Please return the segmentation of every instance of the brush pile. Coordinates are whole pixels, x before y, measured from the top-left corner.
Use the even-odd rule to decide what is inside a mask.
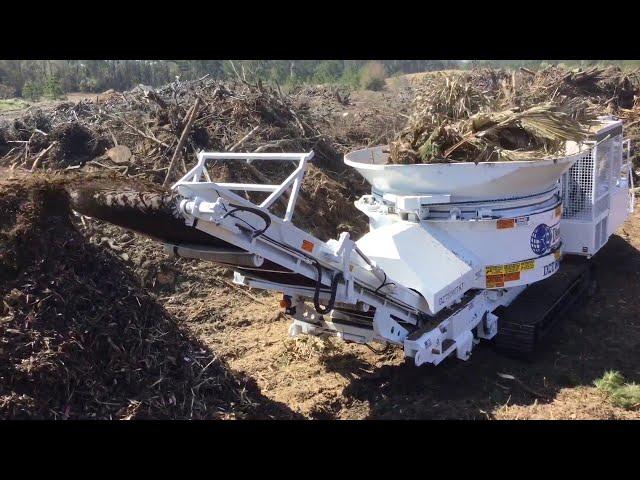
[[[162,178],[167,169],[166,160],[177,144],[186,122],[186,117],[196,98],[200,98],[202,107],[197,111],[183,153],[195,153],[201,149],[216,150],[242,149],[252,151],[276,151],[281,148],[303,151],[313,148],[319,151],[319,159],[331,162],[335,154],[323,139],[307,111],[294,109],[294,98],[283,95],[271,88],[240,82],[225,84],[205,80],[192,82],[176,82],[158,90],[141,86],[125,93],[113,93],[96,102],[86,100],[76,104],[63,102],[51,111],[33,110],[1,128],[0,154],[4,166],[29,166],[33,156],[42,152],[56,140],[57,144],[41,162],[42,166],[52,169],[75,167],[92,161],[105,164],[117,170],[130,169],[129,173],[154,180]],[[124,162],[100,157],[108,148],[123,144],[129,148],[133,157]]]
[[[598,115],[613,114],[623,116],[633,108],[635,99],[640,92],[640,73],[626,74],[616,67],[599,68],[595,67],[587,70],[569,71],[556,67],[550,67],[537,72],[523,71],[484,70],[438,73],[425,77],[423,85],[419,86],[406,127],[390,145],[389,162],[399,164],[533,160],[564,154],[567,140],[579,143],[587,139],[589,127]]]
[[[0,184],[0,355],[0,418],[105,419],[160,418],[227,418],[253,416],[256,397],[247,391],[247,385],[207,348],[189,336],[164,309],[143,289],[118,256],[107,249],[89,243],[74,227],[64,184],[68,180],[32,177],[18,181],[6,181]]]
[[[76,103],[63,103],[49,110],[29,110],[22,117],[0,125],[0,166],[19,170],[112,171],[131,178],[142,179],[158,184],[175,181],[194,165],[198,150],[263,152],[315,150],[315,157],[302,187],[301,196],[294,222],[324,238],[334,237],[336,225],[346,221],[354,232],[362,231],[364,221],[352,221],[358,215],[352,203],[355,197],[350,187],[340,186],[345,196],[327,196],[322,193],[332,189],[337,180],[348,185],[358,180],[355,174],[340,176],[344,169],[341,159],[343,151],[351,147],[352,139],[332,138],[323,133],[330,130],[331,123],[326,109],[310,108],[316,94],[321,95],[324,103],[339,106],[348,103],[348,94],[338,90],[315,92],[312,96],[304,88],[285,96],[279,89],[243,81],[221,83],[204,79],[200,81],[176,82],[156,90],[141,86],[127,92],[102,95],[97,102],[87,100]],[[212,180],[254,183],[279,183],[294,169],[293,164],[261,162],[256,166],[238,162],[219,162],[211,166]],[[192,107],[197,99],[201,100],[182,148],[176,151]],[[314,220],[307,216],[312,205],[324,215]],[[168,175],[170,160],[175,156],[176,162],[172,173]]]

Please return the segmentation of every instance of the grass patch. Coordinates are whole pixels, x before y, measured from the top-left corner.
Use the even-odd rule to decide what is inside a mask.
[[[640,385],[633,383],[625,383],[623,375],[616,371],[608,371],[599,379],[594,382],[596,388],[607,395],[613,404],[628,410],[640,407]]]
[[[0,100],[0,111],[14,110],[18,110],[23,109],[28,107],[29,105],[28,103],[22,100],[13,98],[15,99],[8,99]]]

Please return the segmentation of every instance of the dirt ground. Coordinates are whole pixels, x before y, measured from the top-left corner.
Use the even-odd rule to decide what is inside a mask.
[[[231,367],[253,377],[265,395],[310,418],[342,418],[346,419],[383,418],[389,419],[420,418],[580,419],[589,418],[639,418],[640,414],[610,406],[593,386],[593,381],[609,369],[620,370],[629,380],[640,379],[640,322],[637,315],[636,299],[640,293],[640,227],[640,215],[636,213],[594,260],[598,265],[597,280],[600,286],[595,295],[578,308],[559,325],[546,346],[530,363],[506,358],[486,344],[478,346],[469,362],[449,359],[439,366],[418,368],[404,364],[401,350],[394,349],[378,354],[363,346],[305,337],[293,339],[287,337],[288,320],[277,313],[275,296],[267,297],[264,307],[247,298],[231,299],[229,288],[221,295],[212,292],[207,301],[221,318],[213,322],[186,320],[197,335],[227,358]],[[520,382],[505,380],[498,373],[514,375]]]
[[[593,385],[593,381],[612,369],[620,371],[628,381],[640,382],[640,320],[637,300],[640,294],[640,212],[636,212],[594,258],[598,289],[559,324],[540,352],[530,361],[511,359],[495,351],[490,343],[480,343],[467,363],[451,357],[437,367],[427,366],[418,368],[405,361],[402,350],[393,346],[385,349],[303,336],[291,339],[286,332],[291,321],[280,311],[278,295],[243,288],[233,284],[231,271],[209,263],[168,257],[158,243],[97,220],[78,216],[73,221],[77,229],[92,243],[111,252],[130,276],[183,328],[205,348],[216,354],[233,373],[247,380],[260,403],[259,418],[332,419],[638,419],[640,412],[614,407]],[[335,128],[345,130],[372,106],[385,103],[389,92],[365,92],[352,95],[352,105],[340,113],[341,123],[336,121]],[[17,173],[0,169],[0,179]],[[384,122],[383,108],[378,118]],[[514,376],[515,381],[500,375]]]
[[[98,243],[107,243],[100,237],[112,238],[115,250],[161,305],[196,338],[222,358],[233,371],[254,381],[264,400],[276,406],[267,416],[273,418],[357,419],[637,419],[640,412],[613,407],[592,383],[610,368],[620,371],[628,381],[640,381],[640,321],[637,314],[637,299],[640,294],[640,213],[636,213],[594,258],[598,290],[558,325],[540,352],[530,361],[511,359],[494,350],[491,343],[480,343],[467,363],[450,358],[438,366],[417,367],[405,363],[401,349],[392,347],[375,351],[365,346],[306,336],[291,338],[286,334],[290,321],[279,309],[277,295],[243,288],[232,284],[232,272],[208,263],[167,257],[154,241],[133,235],[117,227],[85,219],[84,233]],[[505,379],[498,374],[513,375],[517,380]],[[126,251],[117,250],[126,243]]]

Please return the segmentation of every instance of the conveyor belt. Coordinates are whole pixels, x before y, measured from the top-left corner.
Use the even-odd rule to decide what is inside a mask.
[[[494,312],[498,317],[498,333],[495,339],[495,344],[498,349],[509,354],[523,357],[527,357],[533,353],[540,342],[550,331],[557,322],[563,318],[568,310],[585,291],[589,285],[591,269],[590,262],[582,257],[566,257],[561,263],[559,271],[552,276],[530,286],[508,307],[498,307]]]

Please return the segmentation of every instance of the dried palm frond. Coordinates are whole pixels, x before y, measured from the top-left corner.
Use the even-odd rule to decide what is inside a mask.
[[[432,75],[420,89],[406,127],[391,144],[389,162],[394,163],[519,160],[543,158],[564,153],[567,141],[580,143],[586,139],[588,128],[598,115],[618,114],[632,108],[640,91],[640,73],[626,73],[616,67],[596,67],[584,70],[569,71],[558,67],[549,67],[535,72],[506,72],[499,70],[478,70]]]
[[[587,130],[580,123],[551,103],[547,103],[533,107],[521,112],[508,111],[498,112],[489,116],[484,114],[484,122],[485,128],[478,132],[477,136],[498,135],[503,131],[513,128],[520,128],[529,135],[532,140],[546,140],[554,142],[565,141],[583,141],[587,135]],[[474,126],[479,125],[477,119]],[[494,119],[493,126],[490,119]]]
[[[588,131],[586,127],[553,103],[546,103],[521,111],[514,109],[492,112],[477,113],[468,119],[453,123],[444,122],[434,127],[428,136],[423,135],[415,142],[404,141],[403,150],[392,150],[392,156],[402,154],[406,163],[414,163],[419,159],[425,163],[434,163],[452,161],[472,161],[476,162],[520,159],[524,157],[539,158],[563,152],[567,141],[580,143],[588,137]],[[413,155],[414,149],[419,154]]]

